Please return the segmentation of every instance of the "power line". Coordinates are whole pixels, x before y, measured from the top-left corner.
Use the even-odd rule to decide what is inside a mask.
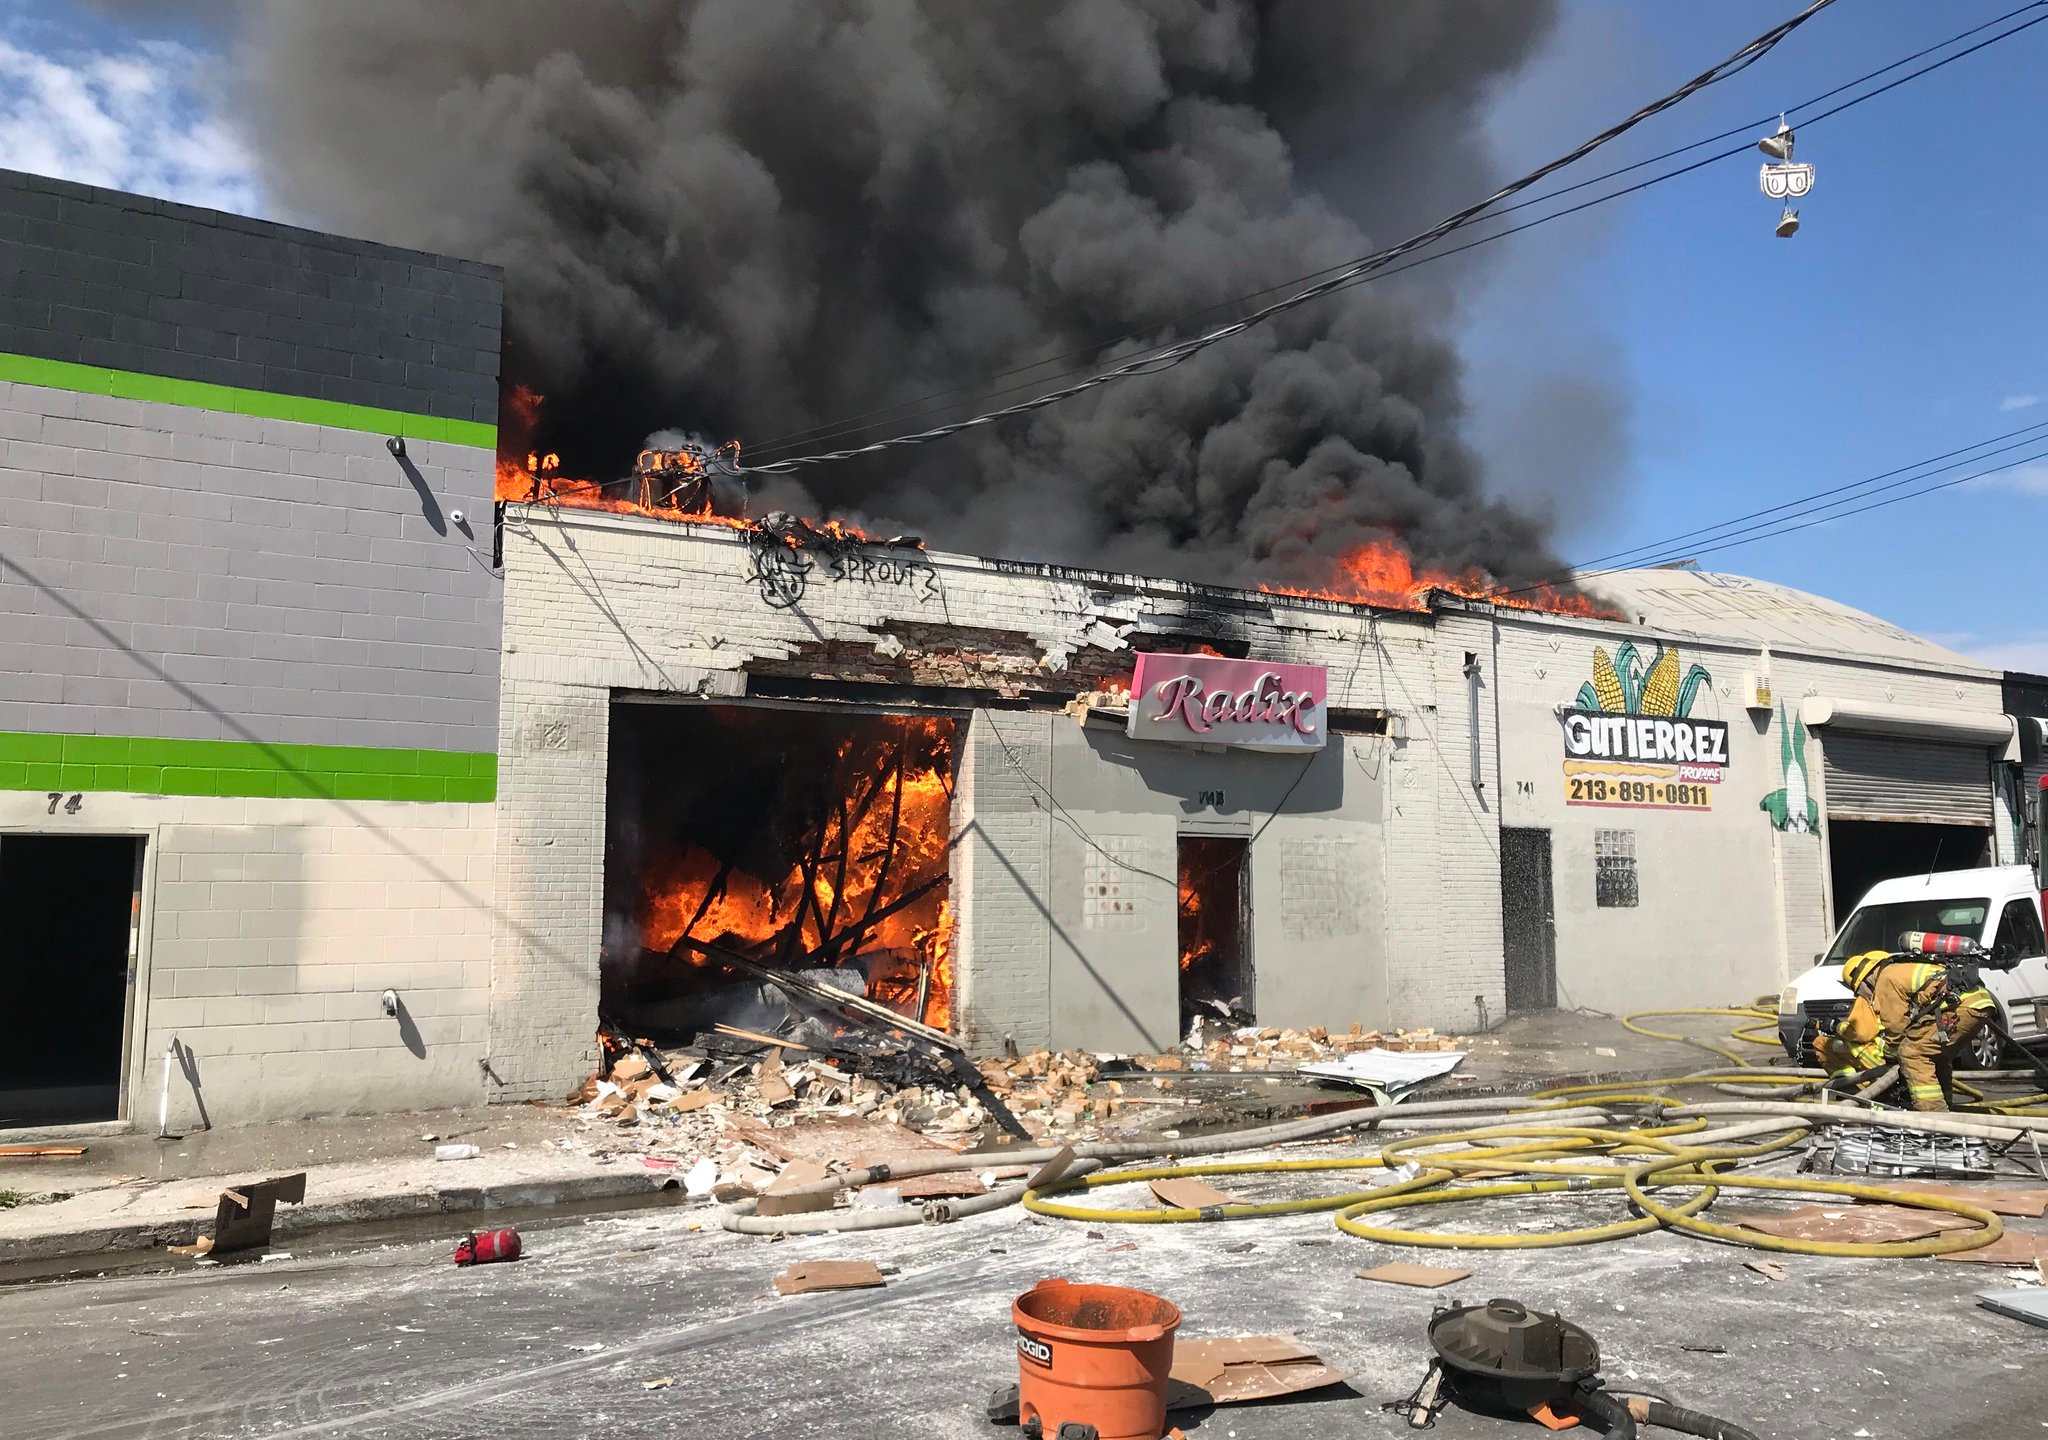
[[[1727,537],[1717,532],[1774,514],[1788,519],[1807,512],[1798,508],[1835,496],[1846,496],[1830,504],[1847,503],[1847,492],[1876,493],[1896,486],[1875,486],[1879,482],[1968,454],[1969,458],[1957,463],[1970,464],[2035,441],[2035,432],[2048,428],[2047,420],[1853,482],[1817,492],[1724,521],[1573,564],[1574,573],[1601,568],[1636,568],[1645,562],[1638,558],[1646,552],[1660,553],[1692,544],[1696,540],[1714,541]],[[2020,436],[2034,437],[1982,454],[1969,453]],[[1900,486],[1926,477],[1925,473],[1895,483]],[[1794,515],[1782,515],[1787,511],[1795,511]]]
[[[934,403],[966,395],[983,402],[1083,371],[1071,370],[992,392],[983,389],[986,385],[1139,339],[1144,332],[1132,331],[1117,336],[1101,338],[1063,352],[1046,356],[990,374],[982,380],[938,390],[921,397],[871,409],[834,421],[771,437],[746,447],[750,455],[774,454],[801,444],[859,434],[886,427],[890,421],[876,418],[886,416],[907,419],[948,407]],[[1767,116],[1493,211],[1489,219],[1523,210],[1739,135],[1749,134],[1775,117]],[[2026,4],[1907,55],[1776,113],[1792,117],[1840,94],[2046,4],[2048,0],[2031,0]],[[1311,281],[1359,262],[1347,261],[1206,306],[1183,317],[1182,324]],[[1719,159],[1748,150],[1746,143],[1712,159]],[[1698,167],[1689,166],[1664,178],[1674,178]],[[1943,61],[1963,58],[1979,46]],[[1614,199],[1635,191],[1631,189],[1615,192]],[[1384,273],[1395,274],[1413,266],[1405,266]],[[1462,248],[1441,254],[1461,253]]]
[[[1813,0],[1803,11],[1769,30],[1691,80],[1553,160],[1511,182],[1483,200],[1454,213],[1418,234],[1365,258],[1312,285],[1266,305],[1239,320],[1092,375],[1072,385],[997,410],[913,434],[890,437],[864,446],[796,457],[746,469],[762,473],[787,473],[801,467],[923,443],[1040,409],[1117,380],[1177,365],[1201,350],[1350,283],[1479,220],[1495,204],[1530,187],[1706,87],[1747,68],[1835,0]]]
[[[1757,542],[1942,491],[2048,457],[2048,450],[2037,451],[1929,486],[1848,509],[1839,507],[2011,451],[2048,443],[2048,422],[2041,422],[1850,483],[1815,492],[1780,505],[1611,554],[1601,561],[1631,556],[1627,563],[1596,570],[1592,561],[1549,579],[1492,591],[1497,598],[1524,595],[1575,582],[1595,581],[1603,575],[1652,568]],[[1766,524],[1731,530],[1743,522],[1776,513],[1780,518]],[[1883,486],[1875,483],[1910,471],[1921,472]],[[2029,438],[1988,450],[1983,448],[2023,435]],[[1711,542],[1703,546],[1684,543],[1696,536]],[[1970,457],[1950,464],[1937,464],[1964,455]]]
[[[1771,529],[1764,533],[1692,551],[1689,556],[1674,554],[1660,563],[1671,563],[1679,559],[1714,553],[1797,532],[1832,521],[1846,518],[1943,491],[2024,465],[2048,458],[2048,448],[2010,461],[1914,491],[1836,513],[1823,515],[1800,524]],[[1617,572],[1596,572],[1585,578],[1598,579],[1600,574]],[[1655,568],[1651,565],[1631,568]]]

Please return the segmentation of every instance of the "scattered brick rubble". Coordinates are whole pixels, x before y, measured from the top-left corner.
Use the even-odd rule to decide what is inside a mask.
[[[823,1163],[826,1173],[843,1172],[883,1155],[945,1148],[961,1153],[979,1144],[993,1120],[968,1087],[890,1083],[796,1046],[756,1047],[749,1053],[663,1052],[643,1044],[619,1054],[605,1074],[592,1076],[570,1098],[591,1154],[675,1173],[692,1194],[726,1201],[760,1195],[791,1165]],[[1186,1094],[1197,1075],[1283,1072],[1372,1047],[1403,1051],[1445,1051],[1465,1048],[1465,1042],[1427,1029],[1329,1031],[1199,1025],[1180,1050],[1160,1055],[1126,1057],[1042,1050],[978,1063],[982,1079],[1034,1138],[1091,1138],[1106,1131],[1134,1133],[1173,1125],[1179,1108],[1203,1103]]]

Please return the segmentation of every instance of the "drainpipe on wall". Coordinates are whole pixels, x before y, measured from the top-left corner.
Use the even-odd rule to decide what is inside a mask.
[[[1480,726],[1480,687],[1482,670],[1477,652],[1466,652],[1463,673],[1468,683],[1468,717],[1470,781],[1474,791],[1483,793],[1484,786]]]

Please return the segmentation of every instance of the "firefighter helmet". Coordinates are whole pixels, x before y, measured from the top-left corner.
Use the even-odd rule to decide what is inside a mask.
[[[1872,974],[1879,963],[1886,959],[1889,952],[1881,950],[1870,950],[1852,957],[1845,963],[1842,976],[1842,983],[1852,991],[1860,989],[1864,981]]]

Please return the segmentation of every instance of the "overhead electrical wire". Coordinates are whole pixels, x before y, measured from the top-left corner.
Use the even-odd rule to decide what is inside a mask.
[[[1799,524],[1775,528],[1761,534],[1704,547],[1685,554],[1675,554],[1658,563],[1665,564],[1754,543],[1760,540],[1778,537],[1956,487],[2027,464],[2048,459],[2048,448],[1996,466],[1990,467],[1915,491],[1812,519]],[[1595,572],[1592,576],[1580,578],[1597,578],[1599,574],[1612,572]]]
[[[749,455],[775,454],[804,444],[856,435],[948,408],[961,396],[984,402],[1085,372],[1087,367],[1067,370],[993,391],[981,387],[1139,339],[1143,332],[1130,331],[996,372],[979,381],[955,386],[802,430],[770,437],[747,447]],[[1768,116],[1491,211],[1485,218],[1494,219],[1544,203],[1738,135],[1747,135],[1776,117]],[[1825,101],[2032,10],[2048,7],[2048,0],[2033,0],[1776,113],[1791,118]],[[1305,274],[1198,309],[1182,319],[1185,323],[1363,263],[1351,261]],[[1849,103],[1859,103],[2027,29],[2033,21],[1949,57]],[[1652,183],[1674,178],[1748,150],[1747,143],[1654,178]],[[1474,247],[1469,245],[1439,252],[1368,278],[1382,278]],[[1596,204],[1638,192],[1640,184],[1600,197]],[[1846,105],[1800,121],[1804,127],[1846,109]],[[1526,224],[1485,238],[1489,241],[1529,228]],[[1562,218],[1588,206],[1576,206],[1543,219]]]
[[[1639,568],[1644,553],[1660,553],[1698,541],[1714,541],[1725,537],[1718,533],[1752,520],[1793,511],[1812,502],[1853,492],[1876,493],[1867,489],[1880,481],[1968,455],[1960,464],[1968,464],[2042,438],[2036,433],[2048,428],[2048,421],[2042,421],[1852,482],[1808,494],[1771,507],[1653,541],[1645,542],[1574,564],[1574,573],[1602,568]],[[1981,455],[1969,454],[2018,436],[2034,437]]]
[[[1524,191],[1710,85],[1746,69],[1835,0],[1814,0],[1803,10],[1760,35],[1723,60],[1562,155],[1515,179],[1484,199],[1455,212],[1418,234],[1359,260],[1317,282],[1270,303],[1237,320],[1090,375],[1074,384],[992,411],[918,432],[890,437],[858,447],[796,456],[762,465],[742,465],[741,473],[788,473],[799,468],[929,442],[1043,408],[1121,379],[1173,367],[1212,345],[1250,329],[1279,314],[1344,287],[1481,219],[1500,201]]]
[[[1960,486],[2048,458],[2048,448],[2034,450],[2003,463],[1862,505],[1853,502],[2001,454],[2035,445],[2048,446],[2048,435],[2036,434],[2028,439],[1929,470],[1924,468],[1934,461],[1923,461],[1808,496],[1804,501],[1837,494],[1842,497],[1812,506],[1796,500],[1772,509],[1790,511],[1771,523],[1728,531],[1747,515],[1687,534],[1706,534],[1711,543],[1664,549],[1673,542],[1656,542],[1637,548],[1655,553],[1603,569],[1578,567],[1550,578],[1492,590],[1487,598],[1505,598],[1555,589],[1559,585],[1597,581],[1601,576],[1666,566],[1793,533]],[[1933,458],[1940,461],[2025,431],[2017,431]],[[1909,470],[1922,472],[1883,486],[1872,483]],[[2026,428],[2033,431],[2048,429],[2048,422]],[[1754,517],[1774,513],[1769,510],[1751,513]]]

